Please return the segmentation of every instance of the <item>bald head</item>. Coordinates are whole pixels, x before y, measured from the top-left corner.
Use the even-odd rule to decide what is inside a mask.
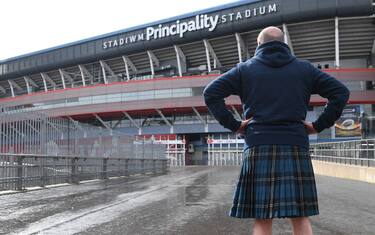
[[[262,30],[259,35],[257,40],[258,44],[258,45],[271,41],[277,41],[284,42],[284,34],[279,28],[271,26],[272,27],[268,27]]]

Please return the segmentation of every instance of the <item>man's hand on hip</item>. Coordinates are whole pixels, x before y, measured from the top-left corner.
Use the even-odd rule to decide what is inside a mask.
[[[244,135],[247,127],[250,122],[252,119],[253,118],[249,118],[249,119],[242,121],[240,126],[238,130],[235,132],[238,134]]]
[[[304,124],[307,131],[309,135],[313,134],[317,134],[317,132],[313,126],[311,122],[309,122],[303,121]]]

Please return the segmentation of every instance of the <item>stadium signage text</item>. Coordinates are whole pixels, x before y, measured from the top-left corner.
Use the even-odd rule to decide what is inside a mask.
[[[218,14],[210,16],[206,14],[197,15],[192,19],[188,21],[177,20],[176,22],[168,25],[164,25],[160,24],[155,27],[147,27],[143,33],[139,33],[131,35],[123,36],[118,39],[108,40],[103,42],[103,49],[106,49],[118,47],[138,42],[139,41],[147,41],[160,39],[171,36],[178,36],[182,39],[186,33],[191,32],[203,30],[207,30],[211,32],[215,30],[219,24],[224,24],[228,23],[265,15],[269,14],[276,13],[278,9],[278,4],[270,4],[253,8],[247,9],[243,11],[234,12],[226,14]]]
[[[203,29],[207,29],[211,32],[216,28],[219,20],[219,15],[212,16],[204,15],[197,15],[194,20],[186,22],[181,22],[177,19],[176,23],[169,26],[164,26],[160,24],[157,28],[151,27],[146,28],[146,40],[162,38],[167,36],[171,36],[178,35],[182,38],[186,32],[190,32],[199,30]]]

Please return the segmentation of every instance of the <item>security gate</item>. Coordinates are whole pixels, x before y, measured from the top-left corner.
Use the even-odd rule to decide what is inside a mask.
[[[229,134],[227,135],[219,134],[221,135],[209,135],[207,139],[208,151],[208,166],[219,166],[238,165],[242,165],[242,156],[244,144],[244,139],[238,139],[234,136]]]
[[[166,151],[167,159],[170,159],[170,166],[185,166],[185,151],[186,153],[185,146],[185,142],[182,140],[166,140],[168,141],[163,141],[166,146]]]
[[[169,160],[170,166],[185,166],[185,162],[186,144],[185,139],[179,139],[177,135],[175,134],[160,134],[156,135],[145,135],[137,136],[138,140],[140,138],[147,142],[148,141],[154,143],[152,144],[157,144],[164,145],[166,148],[166,158]]]

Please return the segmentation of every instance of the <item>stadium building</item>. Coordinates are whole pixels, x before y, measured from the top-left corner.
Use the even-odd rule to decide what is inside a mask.
[[[341,118],[332,128],[310,137],[312,142],[349,139],[374,136],[375,86],[375,0],[244,0],[110,33],[0,61],[0,105],[4,113],[19,110],[31,112],[40,111],[52,117],[62,117],[130,134],[168,141],[181,148],[182,160],[179,164],[222,164],[215,154],[233,154],[224,158],[234,163],[243,142],[220,126],[209,113],[203,101],[202,91],[208,83],[237,64],[253,56],[256,46],[256,37],[262,28],[271,25],[280,27],[285,33],[285,41],[297,57],[309,60],[316,66],[337,78],[347,85],[351,91],[350,101]],[[325,102],[324,98],[312,96],[307,119],[312,121],[323,111]],[[243,111],[238,97],[228,97],[226,104],[239,120]]]

